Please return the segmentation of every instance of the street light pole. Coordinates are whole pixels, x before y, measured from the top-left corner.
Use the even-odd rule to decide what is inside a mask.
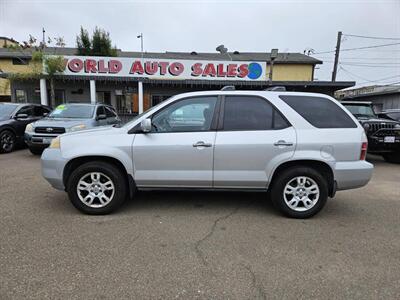
[[[278,57],[278,49],[273,49],[271,50],[270,59],[270,64],[269,77],[269,81],[272,82],[273,78],[273,68],[275,59]]]

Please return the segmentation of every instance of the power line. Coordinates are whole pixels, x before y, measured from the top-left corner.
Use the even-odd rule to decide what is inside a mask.
[[[400,75],[394,75],[396,76],[392,76],[379,79],[373,80],[367,80],[366,82],[362,82],[358,84],[371,83],[385,81],[391,79],[397,78],[400,77]]]
[[[400,40],[400,38],[388,37],[383,37],[367,36],[360,35],[348,34],[344,34],[344,36],[354,37],[361,38],[371,39],[386,40]]]
[[[369,49],[373,48],[384,47],[396,45],[400,45],[400,41],[399,43],[393,43],[387,44],[375,45],[362,47],[352,48],[342,49],[340,50],[341,52],[346,51],[360,50],[365,49]],[[312,53],[314,54],[318,54],[333,53],[336,51],[334,50],[332,51],[327,51]]]

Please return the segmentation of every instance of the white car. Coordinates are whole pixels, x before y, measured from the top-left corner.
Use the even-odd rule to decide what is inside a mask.
[[[321,210],[329,197],[333,197],[336,191],[362,187],[371,179],[373,165],[365,161],[368,140],[361,125],[340,103],[327,95],[295,92],[265,91],[208,91],[182,94],[173,97],[152,108],[121,128],[104,128],[64,134],[55,139],[42,155],[42,174],[55,188],[67,191],[74,206],[83,212],[90,214],[105,214],[114,211],[127,197],[133,197],[136,190],[157,189],[260,190],[270,192],[272,201],[281,212],[290,217],[303,218],[312,216]]]

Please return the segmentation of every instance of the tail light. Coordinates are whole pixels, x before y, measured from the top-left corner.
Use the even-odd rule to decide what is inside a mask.
[[[360,160],[364,160],[366,159],[368,144],[367,142],[363,142],[361,146],[360,159]]]

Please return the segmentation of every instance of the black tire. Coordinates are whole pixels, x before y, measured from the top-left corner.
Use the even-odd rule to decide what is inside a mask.
[[[13,151],[16,145],[16,137],[14,133],[12,131],[8,130],[4,130],[0,132],[0,153],[9,153]]]
[[[328,186],[326,181],[322,175],[317,171],[315,169],[303,166],[298,166],[283,171],[277,175],[277,178],[274,178],[272,185],[271,192],[271,198],[275,207],[282,213],[287,216],[293,218],[299,218],[299,219],[312,217],[316,214],[323,208],[326,203],[328,196]],[[291,182],[294,178],[301,176],[311,178],[315,182],[319,189],[319,197],[316,202],[311,208],[307,209],[303,206],[305,210],[303,211],[298,211],[291,208],[286,202],[284,196],[284,190],[287,184]],[[309,183],[312,181],[306,181]]]
[[[41,155],[43,153],[44,149],[42,148],[37,148],[29,147],[30,152],[34,155]]]
[[[384,154],[383,157],[385,161],[391,163],[395,163],[399,164],[400,162],[400,153],[387,153],[389,154]]]
[[[99,161],[94,161],[83,164],[73,171],[67,182],[67,191],[71,202],[77,209],[86,214],[95,215],[101,215],[108,214],[114,211],[123,203],[127,196],[127,185],[126,178],[119,168],[112,164]],[[114,193],[109,203],[102,207],[92,207],[82,202],[79,197],[77,190],[79,181],[86,175],[92,172],[97,172],[102,173],[108,177],[112,182],[114,186]],[[98,199],[93,200],[98,202],[101,200],[97,198]]]

